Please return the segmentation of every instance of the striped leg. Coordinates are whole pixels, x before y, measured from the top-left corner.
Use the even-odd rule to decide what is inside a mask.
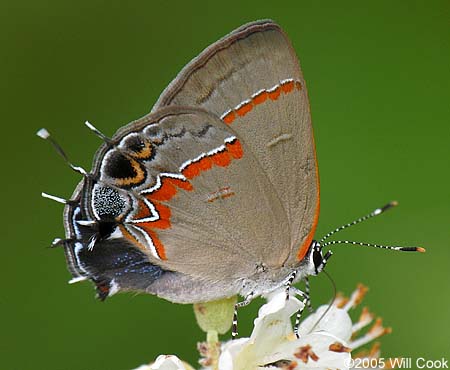
[[[313,311],[313,310],[310,297],[310,285],[309,278],[307,277],[305,277],[305,292],[308,298],[306,304],[310,313]]]
[[[296,314],[296,318],[294,328],[294,333],[297,339],[299,338],[299,333],[298,333],[300,322],[301,317],[303,313],[305,307],[309,301],[309,297],[307,296],[306,295],[302,301],[303,305],[303,307],[299,310],[298,310]]]
[[[291,288],[296,296],[298,296],[302,298],[302,302],[303,306],[300,310],[298,310],[296,314],[296,318],[294,326],[294,332],[297,338],[299,338],[298,331],[299,326],[301,317],[303,313],[305,306],[307,306],[310,301],[309,292],[309,283],[307,286],[307,292],[304,292],[299,289],[292,287]]]
[[[291,287],[294,281],[297,274],[297,272],[295,269],[290,275],[286,283],[286,300],[289,300],[290,292]]]
[[[253,291],[242,301],[235,304],[234,308],[234,312],[232,326],[232,339],[236,339],[238,335],[238,314],[237,312],[238,308],[244,307],[248,305],[252,300],[254,295]]]

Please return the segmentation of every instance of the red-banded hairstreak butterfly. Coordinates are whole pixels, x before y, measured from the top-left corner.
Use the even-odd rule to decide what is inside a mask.
[[[99,299],[103,299],[119,291],[138,291],[156,295],[176,303],[194,303],[216,300],[238,294],[246,299],[238,305],[246,304],[254,297],[266,295],[276,289],[317,274],[324,268],[332,252],[322,253],[322,248],[341,243],[380,247],[405,251],[425,251],[418,247],[395,247],[345,241],[325,241],[334,233],[379,214],[393,206],[393,202],[329,233],[319,241],[313,240],[319,216],[319,178],[307,91],[295,51],[282,29],[269,19],[244,25],[210,46],[190,62],[166,88],[149,114],[119,129],[112,138],[108,138],[87,122],[87,126],[105,141],[96,153],[92,170],[88,172],[71,164],[62,150],[43,128],[37,135],[49,139],[74,170],[84,175],[70,200],[47,196],[65,203],[64,216],[66,240],[56,239],[54,245],[63,245],[73,282],[90,279],[96,285]]]

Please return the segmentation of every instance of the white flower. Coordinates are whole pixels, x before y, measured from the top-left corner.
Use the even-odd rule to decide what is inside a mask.
[[[282,364],[291,369],[342,369],[347,368],[351,358],[346,350],[338,352],[328,349],[336,343],[340,343],[342,348],[347,347],[352,331],[352,324],[347,312],[332,306],[328,314],[313,328],[327,307],[323,306],[316,313],[311,315],[301,325],[299,329],[300,338],[296,339],[292,330],[291,317],[304,306],[300,301],[293,297],[286,301],[285,291],[280,291],[266,304],[262,306],[256,319],[254,329],[250,337],[228,342],[224,346],[219,361],[219,370],[254,370],[272,364],[273,369]],[[329,330],[327,323],[331,324]]]
[[[133,370],[194,370],[190,366],[184,363],[177,357],[173,355],[160,355],[153,364],[149,365],[143,365]]]
[[[298,310],[303,308],[303,303],[294,297],[287,300],[285,290],[281,290],[270,297],[269,301],[260,308],[258,315],[254,322],[254,328],[250,337],[231,340],[222,344],[220,358],[212,361],[208,354],[208,344],[200,345],[202,355],[206,357],[200,362],[204,364],[204,370],[257,370],[282,369],[291,370],[312,369],[317,370],[324,369],[348,369],[361,362],[353,362],[351,352],[355,349],[390,331],[382,326],[381,319],[377,319],[372,327],[364,335],[357,337],[357,333],[372,322],[374,318],[367,308],[363,309],[358,321],[353,324],[348,311],[359,304],[367,291],[366,287],[359,285],[357,289],[349,299],[339,295],[331,305],[323,305],[301,322],[299,329],[299,339],[293,332],[291,320]],[[134,370],[193,370],[188,364],[181,362],[176,356],[159,356],[153,365],[145,365]],[[378,360],[380,352],[378,342],[370,350],[353,355],[353,358],[365,359],[365,368],[377,369],[380,364]],[[392,363],[387,359],[386,364]]]
[[[373,315],[364,309],[358,322],[353,325],[348,311],[359,304],[367,290],[364,286],[360,285],[349,299],[338,297],[332,305],[325,305],[320,307],[300,324],[298,340],[294,335],[291,323],[291,317],[304,305],[292,296],[287,302],[284,290],[271,297],[270,301],[261,307],[250,338],[245,338],[227,342],[223,347],[219,362],[219,370],[246,370],[280,368],[292,370],[297,369],[349,369],[353,364],[350,352],[355,349],[390,331],[382,327],[380,318],[376,321],[375,325],[363,336],[357,339],[352,339],[358,331],[369,324],[373,319]],[[370,353],[364,353],[359,356],[377,359],[379,354],[379,346],[374,346]]]

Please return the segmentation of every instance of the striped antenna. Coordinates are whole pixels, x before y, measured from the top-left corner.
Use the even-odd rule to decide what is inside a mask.
[[[73,170],[78,173],[86,177],[88,177],[88,173],[81,167],[73,165],[69,160],[68,157],[60,145],[53,139],[48,131],[44,128],[41,128],[36,134],[43,139],[48,140],[52,145],[56,151]]]
[[[112,144],[112,140],[105,135],[100,131],[93,125],[88,121],[85,121],[85,125],[96,135],[104,141],[104,142],[108,144]]]
[[[320,239],[319,244],[321,244],[327,239],[334,234],[347,228],[351,226],[353,226],[369,219],[379,215],[392,208],[398,205],[398,201],[391,201],[391,202],[380,208],[375,209],[375,210],[368,214],[362,217],[361,217],[354,221],[339,227],[334,230],[330,232]]]
[[[361,246],[371,247],[399,251],[408,251],[419,252],[423,253],[426,251],[425,248],[419,247],[411,247],[393,246],[381,245],[369,243],[351,241],[345,240],[341,241],[337,241],[333,240],[334,241],[329,241],[320,246],[324,247],[330,246],[328,245],[347,244]]]

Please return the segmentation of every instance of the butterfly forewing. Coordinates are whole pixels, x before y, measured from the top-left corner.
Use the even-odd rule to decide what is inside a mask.
[[[209,47],[186,66],[163,93],[153,109],[155,110],[168,105],[182,105],[199,106],[217,115],[234,130],[253,153],[263,170],[258,176],[268,178],[282,203],[287,216],[291,239],[291,245],[283,245],[280,240],[279,247],[270,251],[276,255],[286,248],[291,252],[288,264],[295,264],[303,257],[310,245],[317,222],[319,210],[319,185],[314,143],[307,91],[297,57],[288,39],[279,26],[270,21],[260,21],[242,27]]]

